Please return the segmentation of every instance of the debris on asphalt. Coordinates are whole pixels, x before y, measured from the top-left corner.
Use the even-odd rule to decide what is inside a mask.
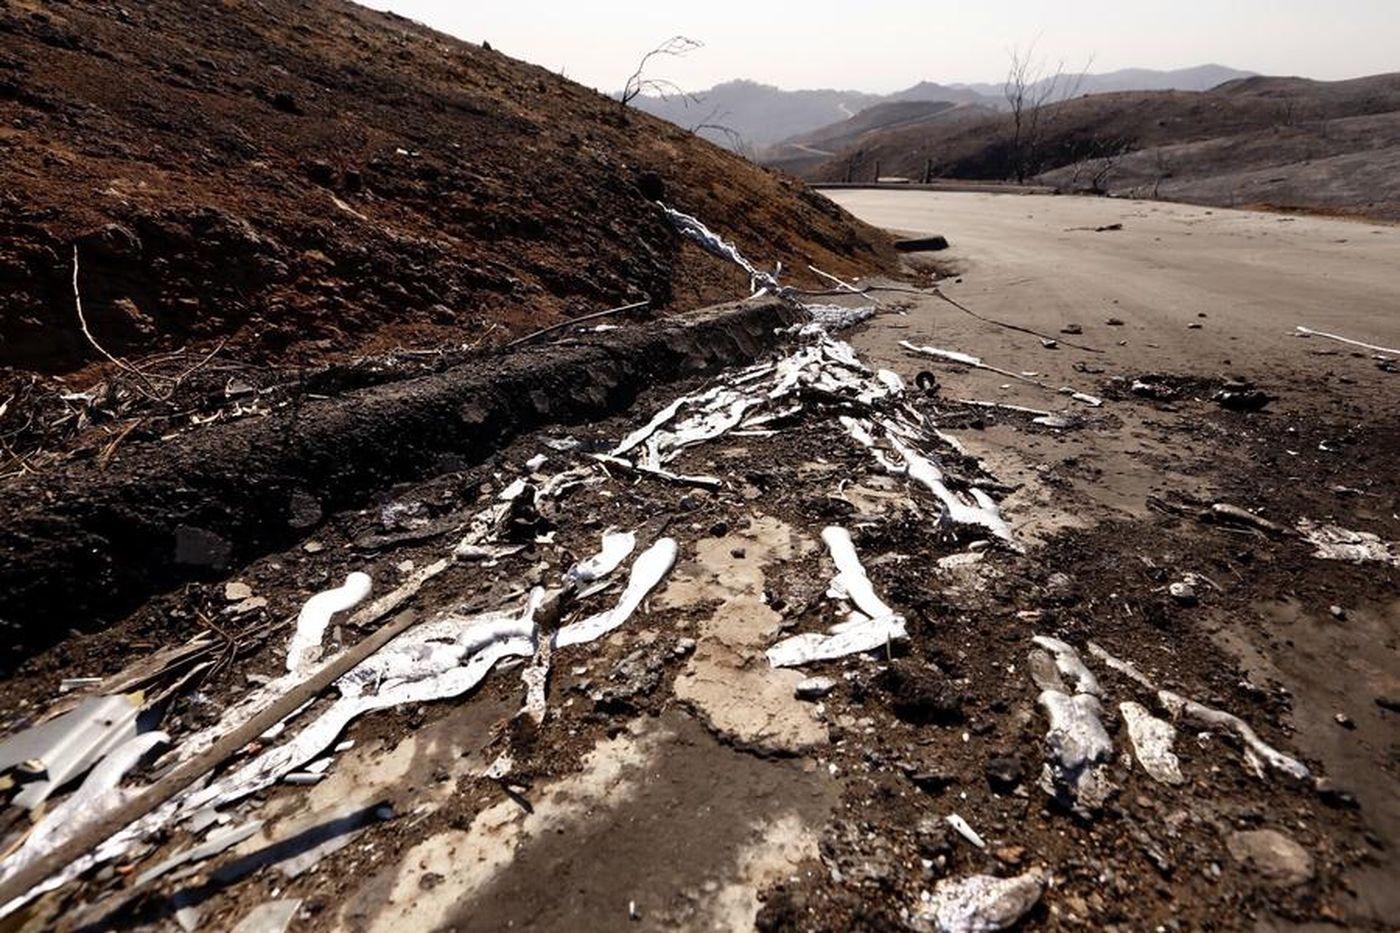
[[[214,856],[255,835],[263,826],[262,820],[253,820],[246,823],[231,827],[215,829],[203,842],[177,852],[137,875],[132,883],[133,887],[140,888],[181,866],[202,861]]]
[[[1385,541],[1375,534],[1350,530],[1335,525],[1320,523],[1305,518],[1298,521],[1297,529],[1314,549],[1313,556],[1322,559],[1357,563],[1374,562],[1400,568],[1400,544]]]
[[[854,549],[849,533],[838,526],[829,526],[821,532],[838,572],[829,586],[828,596],[840,600],[849,600],[858,610],[850,613],[847,620],[831,627],[828,633],[804,633],[787,638],[768,649],[767,656],[772,667],[794,667],[817,661],[834,659],[886,647],[893,641],[906,638],[905,620],[876,595]]]
[[[985,841],[960,814],[953,813],[946,816],[946,822],[961,836],[978,849],[986,849],[987,845]]]
[[[0,744],[0,773],[13,772],[23,783],[12,804],[32,811],[66,783],[84,774],[110,752],[137,736],[137,719],[145,698],[139,693],[84,698],[76,709],[10,737]]]
[[[1226,503],[1215,503],[1202,518],[1220,524],[1231,524],[1247,526],[1275,535],[1282,535],[1287,532],[1283,527],[1248,510]]]
[[[912,354],[930,357],[942,361],[988,371],[1000,375],[1050,391],[1056,391],[1067,395],[1092,407],[1100,407],[1103,401],[1095,396],[1066,387],[1057,389],[1046,383],[1024,374],[989,365],[978,357],[958,351],[942,349],[929,346],[919,346],[907,341],[901,341],[900,346]]]
[[[1297,336],[1305,338],[1314,337],[1324,338],[1369,350],[1392,357],[1400,356],[1400,349],[1388,348],[1325,332],[1315,330],[1299,325],[1296,329]]]
[[[1221,387],[1212,397],[1223,409],[1242,412],[1256,412],[1261,411],[1277,398],[1259,389],[1247,382],[1230,382]]]
[[[301,909],[302,902],[300,898],[269,900],[250,909],[236,925],[231,929],[230,933],[285,933]]]

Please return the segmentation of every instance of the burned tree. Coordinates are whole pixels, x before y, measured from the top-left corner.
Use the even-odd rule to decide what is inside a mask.
[[[641,59],[636,69],[627,80],[619,98],[620,107],[626,108],[639,95],[649,92],[664,99],[670,96],[685,96],[685,92],[677,85],[669,80],[647,77],[646,71],[652,59],[661,56],[681,57],[703,46],[702,42],[677,34],[646,53]]]
[[[1044,124],[1052,111],[1052,106],[1076,96],[1089,63],[1077,74],[1067,74],[1061,61],[1053,73],[1033,60],[1034,48],[1033,44],[1023,53],[1019,48],[1010,50],[1011,61],[1002,91],[1011,115],[1011,134],[1008,151],[1008,175],[1020,184],[1035,173],[1039,163],[1039,151]]]

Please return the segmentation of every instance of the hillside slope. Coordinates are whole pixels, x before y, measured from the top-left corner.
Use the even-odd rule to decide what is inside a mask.
[[[861,111],[849,119],[791,138],[769,148],[759,159],[762,164],[800,176],[821,165],[837,153],[858,149],[863,139],[886,133],[938,125],[943,127],[980,120],[996,112],[991,107],[975,104],[955,104],[945,101],[900,100],[878,104]]]
[[[78,246],[83,307],[94,338],[113,353],[136,355],[186,344],[225,345],[224,354],[271,361],[306,359],[403,343],[475,341],[649,295],[660,305],[692,306],[734,296],[745,284],[732,271],[680,242],[653,203],[660,179],[669,204],[709,219],[763,261],[803,270],[808,261],[833,268],[880,267],[892,261],[881,236],[814,195],[661,121],[634,112],[545,70],[342,0],[229,0],[219,3],[64,4],[16,0],[0,6],[0,366],[58,374],[101,358],[80,331],[71,285],[73,250]]]
[[[1084,96],[1047,109],[1028,174],[1061,188],[1162,196],[1213,204],[1256,204],[1353,212],[1400,219],[1400,112],[1400,73],[1338,82],[1256,77],[1229,82],[1206,92],[1125,92]],[[966,123],[919,125],[868,134],[808,174],[819,180],[843,180],[854,160],[866,168],[878,160],[885,175],[919,175],[931,157],[935,177],[1002,180],[1013,175],[1014,157],[1010,116],[1001,114]]]

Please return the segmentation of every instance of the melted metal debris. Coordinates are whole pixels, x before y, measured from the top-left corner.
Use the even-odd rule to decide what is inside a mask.
[[[1314,556],[1323,559],[1356,562],[1377,562],[1400,568],[1400,544],[1385,541],[1375,534],[1349,530],[1338,526],[1314,522],[1308,519],[1300,519],[1297,525],[1298,530],[1314,548]]]
[[[822,660],[830,660],[887,646],[890,641],[907,637],[904,619],[877,596],[854,549],[849,533],[843,528],[831,526],[823,530],[822,537],[827,545],[838,573],[833,579],[827,595],[837,599],[849,599],[857,608],[846,621],[833,626],[828,633],[804,633],[787,638],[768,649],[767,656],[772,667],[791,667]]]
[[[1009,928],[1021,920],[1042,897],[1047,881],[1045,873],[1038,868],[1012,878],[999,878],[987,875],[975,875],[959,879],[945,879],[939,882],[932,894],[924,893],[918,913],[918,920],[940,933],[989,933]]]

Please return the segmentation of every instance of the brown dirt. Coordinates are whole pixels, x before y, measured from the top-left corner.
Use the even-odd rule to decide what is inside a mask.
[[[0,365],[24,373],[70,374],[102,359],[80,334],[71,288],[73,248],[79,248],[83,305],[94,336],[113,353],[135,357],[185,346],[223,347],[221,358],[263,363],[321,361],[400,346],[498,342],[510,333],[650,295],[658,309],[691,308],[734,296],[743,277],[680,242],[649,198],[727,221],[733,239],[804,273],[807,261],[839,271],[892,261],[883,237],[788,179],[766,172],[689,134],[538,68],[396,17],[343,2],[182,3],[168,0],[124,6],[9,0],[0,6]]]

